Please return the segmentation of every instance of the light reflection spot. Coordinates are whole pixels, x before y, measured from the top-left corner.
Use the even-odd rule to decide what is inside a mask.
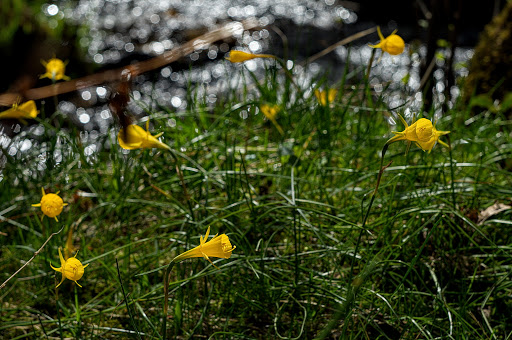
[[[152,45],[152,50],[157,54],[161,54],[163,53],[165,49],[163,44],[159,42],[153,42]]]
[[[98,53],[94,55],[93,60],[97,63],[102,63],[104,59],[103,55]]]
[[[59,9],[57,5],[53,4],[52,4],[48,6],[47,11],[48,15],[52,16],[56,15],[59,11]]]
[[[252,72],[256,70],[257,69],[257,65],[255,60],[249,60],[245,62],[245,65],[248,70]]]
[[[199,54],[196,52],[195,52],[190,55],[190,59],[193,61],[195,61],[199,59]]]
[[[98,87],[97,89],[96,87],[96,93],[101,97],[105,96],[107,92],[106,88],[102,87]]]
[[[124,48],[126,48],[124,49],[128,52],[133,52],[134,50],[134,44],[132,43],[126,43]]]
[[[96,150],[96,145],[94,144],[92,144],[84,148],[84,154],[87,156],[89,156],[93,154]]]
[[[102,110],[100,114],[101,118],[105,119],[105,120],[110,118],[111,116],[110,112],[108,110],[104,109],[105,110]]]
[[[134,7],[132,11],[132,14],[137,17],[138,16],[142,15],[143,11],[141,7],[137,6],[138,7]]]
[[[79,119],[81,123],[86,124],[90,121],[90,117],[89,114],[85,113],[83,113],[79,115]]]
[[[259,53],[261,50],[261,46],[260,42],[256,41],[253,41],[249,43],[249,49],[254,53]]]
[[[166,67],[161,70],[161,75],[164,77],[168,77],[170,76],[172,72],[170,68],[168,67]]]
[[[171,103],[172,105],[177,108],[181,106],[182,102],[182,101],[179,97],[175,96],[173,98],[172,96]]]
[[[82,99],[87,101],[91,99],[92,95],[91,95],[90,91],[86,91],[88,90],[84,91],[83,91],[81,95]]]
[[[156,24],[160,22],[160,16],[156,14],[152,14],[154,15],[151,15],[150,20],[151,23]]]
[[[208,51],[208,55],[207,53],[209,59],[215,59],[217,56],[217,51],[213,50]]]

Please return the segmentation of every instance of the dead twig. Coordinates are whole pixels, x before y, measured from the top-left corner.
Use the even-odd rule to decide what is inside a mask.
[[[39,254],[52,237],[60,233],[64,228],[64,226],[57,232],[52,233],[49,237],[43,244],[34,254],[30,260],[29,260],[20,268],[13,274],[0,286],[0,290],[5,287],[6,284],[23,269]]]

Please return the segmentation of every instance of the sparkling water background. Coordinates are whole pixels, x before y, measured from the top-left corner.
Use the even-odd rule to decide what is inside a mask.
[[[361,39],[350,46],[341,46],[330,54],[304,67],[294,64],[353,33],[375,26],[374,22],[363,22],[354,10],[344,7],[334,0],[317,1],[297,0],[224,1],[126,0],[85,0],[79,1],[59,0],[42,6],[41,11],[51,27],[56,27],[60,20],[79,27],[78,43],[86,51],[85,60],[100,69],[114,68],[162,54],[200,34],[218,27],[223,23],[256,17],[263,28],[252,31],[240,31],[232,41],[225,41],[197,51],[178,62],[137,77],[134,81],[129,111],[138,118],[146,117],[146,109],[156,113],[165,107],[176,113],[185,111],[189,104],[186,97],[188,87],[192,86],[198,97],[213,106],[225,90],[238,87],[243,68],[258,73],[263,71],[265,60],[258,59],[239,64],[232,64],[222,59],[231,48],[241,49],[255,53],[269,53],[283,56],[283,43],[271,26],[277,26],[289,38],[292,59],[286,63],[293,71],[298,84],[306,84],[329,71],[328,82],[338,82],[349,54],[351,69],[360,75],[367,64],[373,50],[366,43],[375,43],[379,40],[376,34]],[[117,132],[107,103],[113,89],[106,84],[78,91],[76,96],[59,99],[58,110],[81,129],[80,136],[85,156],[94,159],[95,152],[109,147]],[[420,45],[413,48],[407,43],[405,52],[399,56],[377,55],[370,82],[377,93],[382,92],[387,83],[391,83],[386,101],[389,107],[397,107],[407,102],[406,116],[421,107],[420,79],[419,70],[421,61],[425,58],[426,48]],[[17,158],[37,147],[40,153],[38,170],[45,170],[48,149],[43,138],[45,127],[39,123],[26,127],[16,124],[1,129],[0,144],[9,155]],[[471,48],[457,48],[454,53],[456,77],[467,76],[467,62],[474,52]],[[433,72],[435,80],[434,97],[437,102],[444,101],[445,74],[440,67]],[[57,163],[73,154],[59,138],[53,157]],[[402,29],[391,20],[383,29],[385,36],[396,28],[409,43],[407,27]],[[441,57],[436,60],[436,66],[442,67],[450,50],[439,51]],[[176,118],[168,118],[166,124],[178,130]],[[460,91],[455,85],[449,92],[456,98]],[[306,95],[310,95],[313,89],[306,89]],[[440,110],[435,118],[439,118]]]

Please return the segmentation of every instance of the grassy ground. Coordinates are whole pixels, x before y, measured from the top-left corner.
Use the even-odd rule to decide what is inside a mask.
[[[211,106],[191,88],[188,110],[181,112],[154,106],[146,107],[151,117],[150,132],[164,132],[163,142],[170,144],[177,159],[164,149],[122,151],[113,134],[99,137],[108,146],[92,156],[85,155],[79,131],[51,127],[67,118],[46,112],[46,133],[38,139],[45,143],[13,157],[2,151],[7,160],[0,183],[1,249],[0,267],[2,283],[29,259],[54,232],[64,230],[51,238],[39,255],[0,291],[0,337],[12,339],[54,338],[158,338],[162,337],[163,275],[166,265],[180,253],[197,245],[209,225],[213,233],[226,233],[235,247],[231,259],[213,260],[218,269],[202,258],[185,260],[174,267],[171,278],[167,338],[250,339],[310,339],[320,336],[347,339],[507,339],[512,335],[512,283],[511,279],[512,243],[510,208],[479,222],[479,214],[496,203],[510,204],[512,193],[512,123],[504,114],[455,106],[436,123],[439,130],[450,130],[451,152],[438,144],[429,155],[413,145],[407,156],[405,142],[391,144],[383,162],[393,161],[383,174],[381,184],[364,228],[363,222],[380,169],[380,153],[392,129],[387,120],[388,110],[381,102],[387,91],[367,101],[343,79],[333,86],[340,91],[331,106],[321,107],[311,91],[300,90],[270,66],[259,87],[247,72],[232,75],[241,81]],[[68,279],[56,290],[62,276],[49,267],[59,265],[58,247],[64,247],[71,229],[78,260],[88,265],[78,287]],[[60,194],[68,205],[55,223],[30,205],[41,200],[41,187]],[[277,120],[283,134],[257,108],[267,102],[281,107]],[[429,120],[433,113],[422,113]]]

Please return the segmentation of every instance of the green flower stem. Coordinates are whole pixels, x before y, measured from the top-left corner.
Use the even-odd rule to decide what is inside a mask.
[[[77,327],[77,331],[75,334],[76,337],[79,338],[80,330],[80,307],[78,300],[78,291],[77,284],[74,284],[74,293],[75,301],[76,315]]]
[[[116,259],[116,266],[119,280],[123,296],[131,322],[136,334],[138,339],[142,340],[142,339],[136,326],[135,321],[132,314],[125,291],[123,286],[117,258]]]
[[[449,135],[446,135],[448,143],[449,149],[450,165],[451,177],[452,201],[453,209],[456,210],[456,200],[455,196],[454,179],[454,170],[452,153],[451,140]]]
[[[170,263],[166,269],[164,276],[164,300],[163,317],[162,332],[162,336],[163,340],[166,340],[166,332],[167,334],[166,328],[168,309],[168,297],[169,293],[168,289],[170,278],[170,274],[175,264],[175,259],[173,259]]]
[[[392,162],[391,160],[386,166],[383,166],[384,158],[386,152],[388,148],[388,143],[386,143],[383,148],[381,158],[380,170],[379,171],[375,188],[371,195],[371,199],[364,217],[359,235],[356,244],[351,264],[350,276],[348,281],[350,282],[347,292],[346,300],[340,307],[326,327],[319,335],[316,339],[322,339],[329,335],[331,330],[336,326],[341,318],[347,318],[351,311],[351,307],[355,299],[357,292],[362,284],[375,268],[376,263],[372,262],[363,269],[359,276],[354,278],[354,272],[355,260],[367,220],[377,193],[384,170],[390,166]]]
[[[60,310],[59,298],[58,289],[56,288],[55,287],[56,304],[57,314],[59,330],[60,339],[63,340],[63,332],[61,319]]]

